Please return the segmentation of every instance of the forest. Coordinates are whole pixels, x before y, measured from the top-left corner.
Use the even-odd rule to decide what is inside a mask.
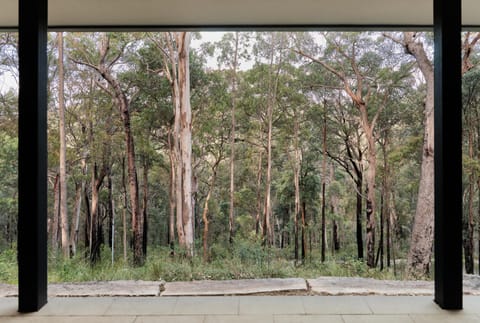
[[[139,278],[175,280],[337,275],[355,275],[373,277],[431,279],[433,268],[433,96],[433,40],[429,32],[175,32],[49,33],[48,124],[48,232],[51,281]],[[0,32],[0,282],[16,282],[18,62],[16,33]],[[462,46],[463,106],[463,159],[463,229],[464,271],[470,275],[480,271],[480,106],[479,33],[464,32]]]

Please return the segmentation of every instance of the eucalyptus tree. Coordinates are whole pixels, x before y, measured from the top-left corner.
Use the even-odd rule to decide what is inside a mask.
[[[256,58],[257,68],[263,69],[264,76],[259,80],[264,92],[260,94],[262,96],[261,101],[262,106],[265,110],[266,144],[266,160],[265,191],[265,201],[263,215],[263,235],[265,244],[271,246],[274,242],[274,233],[272,221],[272,203],[271,190],[272,178],[273,134],[273,125],[276,119],[278,119],[276,110],[278,109],[279,97],[279,88],[280,80],[284,72],[286,62],[293,57],[289,47],[289,38],[287,34],[278,32],[269,32],[267,33],[257,33],[256,37],[256,41],[253,48],[253,52]]]
[[[420,181],[418,193],[417,205],[414,219],[410,249],[408,254],[407,267],[408,274],[415,277],[429,275],[433,248],[434,204],[434,118],[434,73],[431,52],[431,45],[427,36],[421,33],[413,32],[405,32],[401,35],[386,34],[384,35],[402,46],[408,54],[414,58],[425,81],[426,87],[426,93],[424,115],[424,125],[425,129]],[[471,56],[480,36],[474,34],[466,33],[462,47],[462,74],[466,73],[475,66],[471,60]]]
[[[210,207],[211,198],[215,195],[215,191],[222,190],[222,188],[216,188],[219,168],[228,155],[227,150],[230,131],[229,127],[231,114],[231,94],[228,90],[228,75],[220,71],[212,71],[203,75],[205,86],[197,90],[199,95],[195,101],[194,136],[195,149],[199,165],[198,178],[199,184],[204,190],[203,208],[202,212],[203,230],[202,238],[203,242],[203,257],[204,261],[209,261],[209,238],[211,234],[209,231],[209,225],[211,220]],[[229,222],[229,228],[228,240],[231,239]]]
[[[287,157],[288,164],[291,168],[292,180],[289,185],[293,185],[293,204],[293,219],[294,247],[295,261],[298,262],[300,258],[299,249],[299,234],[300,232],[301,250],[301,259],[303,263],[306,259],[307,247],[307,236],[311,231],[308,230],[308,222],[306,216],[307,194],[305,184],[306,177],[310,176],[307,171],[309,167],[304,163],[304,159],[312,149],[308,145],[312,144],[310,139],[312,126],[309,123],[308,117],[314,115],[311,111],[315,109],[315,104],[310,101],[302,83],[302,70],[293,65],[295,57],[290,57],[292,60],[284,63],[282,74],[279,76],[278,95],[278,114],[280,117],[277,127],[279,134],[279,138],[275,141],[279,147],[277,150],[284,150]],[[312,204],[310,199],[307,204]]]
[[[171,32],[169,33],[154,34],[150,39],[156,47],[162,59],[162,67],[155,71],[166,77],[170,85],[174,116],[170,155],[171,159],[171,173],[176,187],[170,191],[175,191],[176,227],[179,243],[186,251],[189,257],[193,257],[194,239],[194,222],[192,198],[193,189],[192,156],[192,115],[190,97],[190,43],[192,35],[190,32]]]
[[[300,48],[297,52],[311,61],[320,65],[326,70],[337,77],[340,82],[341,90],[352,102],[357,112],[358,122],[366,142],[366,158],[368,166],[366,170],[366,233],[367,263],[370,267],[374,267],[375,263],[376,197],[376,175],[377,161],[376,128],[377,120],[386,106],[391,94],[392,88],[397,85],[385,77],[385,70],[396,67],[386,65],[379,50],[379,44],[375,42],[376,35],[365,33],[344,33],[340,34],[334,33],[326,33],[322,35],[326,45],[321,58],[316,57]]]
[[[220,70],[221,69],[225,68],[230,83],[229,90],[231,94],[231,119],[230,142],[230,196],[229,219],[229,242],[233,243],[234,230],[235,204],[234,198],[235,188],[235,151],[236,127],[236,113],[238,97],[238,85],[239,81],[238,73],[242,61],[249,58],[248,48],[250,35],[245,32],[236,32],[234,33],[226,33],[219,42],[214,44],[216,48],[220,50],[220,53],[217,58]]]
[[[358,125],[358,120],[355,114],[355,108],[348,98],[341,92],[342,86],[337,77],[318,64],[308,61],[303,66],[304,73],[303,82],[308,94],[315,103],[321,107],[318,113],[310,115],[310,118],[317,126],[312,129],[316,138],[321,138],[322,147],[317,147],[317,153],[323,155],[322,164],[326,161],[325,155],[344,170],[356,185],[354,191],[356,197],[355,212],[357,255],[358,260],[364,258],[362,214],[363,213],[364,157],[366,149],[363,138],[363,134]],[[297,48],[302,48],[304,52],[308,49],[309,53],[319,55],[320,49],[311,35],[306,34],[301,38],[297,38]],[[324,174],[322,184],[326,182],[327,175]],[[325,236],[325,227],[320,230]],[[324,218],[324,210],[322,210],[322,218]]]
[[[133,261],[135,265],[142,265],[145,260],[145,255],[143,251],[143,218],[140,213],[139,192],[135,152],[134,137],[131,125],[131,116],[130,106],[131,100],[134,94],[129,91],[128,84],[122,84],[119,78],[118,74],[121,70],[121,65],[126,63],[127,57],[126,52],[133,47],[134,39],[134,35],[120,34],[101,33],[90,35],[91,39],[84,40],[77,38],[72,39],[72,45],[76,47],[72,54],[71,59],[78,64],[86,66],[90,68],[99,75],[96,84],[111,97],[118,110],[123,127],[124,137],[127,159],[128,186],[129,190],[132,221]]]
[[[65,95],[64,91],[65,85],[64,60],[64,43],[63,32],[57,33],[58,69],[58,100],[59,122],[60,151],[59,156],[59,176],[60,216],[61,238],[61,243],[63,255],[66,259],[70,254],[69,244],[70,245],[69,227],[67,209],[67,183],[66,160],[66,139],[65,116]]]

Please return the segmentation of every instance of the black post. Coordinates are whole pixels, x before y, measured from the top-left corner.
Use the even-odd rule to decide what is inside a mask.
[[[462,277],[462,155],[461,147],[462,139],[462,133],[461,67],[461,0],[434,0],[435,84],[435,106],[434,110],[435,118],[435,208],[435,301],[442,309],[462,309],[463,304]]]
[[[18,187],[19,191],[18,200],[18,245],[19,289],[19,312],[29,312],[38,311],[47,301],[47,152],[47,139],[46,135],[47,125],[47,54],[46,50],[47,38],[47,8],[48,0],[19,0],[19,69],[20,77],[19,98]]]

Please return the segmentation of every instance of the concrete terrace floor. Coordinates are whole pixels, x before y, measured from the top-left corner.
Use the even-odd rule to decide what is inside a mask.
[[[377,323],[386,323],[390,322],[401,323],[419,323],[480,322],[480,296],[464,296],[464,307],[463,311],[443,311],[433,302],[431,296],[233,296],[187,297],[80,297],[50,298],[48,303],[40,312],[28,314],[17,314],[17,297],[0,297],[0,323],[16,322],[49,323],[150,323],[158,322],[174,323],[241,323],[314,323]]]

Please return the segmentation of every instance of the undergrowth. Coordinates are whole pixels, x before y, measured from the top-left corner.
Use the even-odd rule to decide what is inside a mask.
[[[249,242],[241,241],[233,247],[225,247],[221,245],[212,245],[210,251],[210,261],[204,262],[199,254],[191,259],[181,256],[180,250],[172,257],[169,248],[150,249],[144,265],[139,267],[132,266],[130,259],[126,261],[118,254],[112,264],[110,249],[102,250],[101,261],[92,266],[85,258],[81,252],[71,259],[62,259],[61,255],[49,254],[49,262],[48,279],[50,283],[71,282],[125,280],[174,281],[243,279],[262,278],[288,278],[292,277],[311,278],[323,276],[360,277],[383,279],[403,279],[403,270],[397,266],[397,274],[395,275],[392,268],[382,270],[369,268],[364,262],[348,256],[329,257],[324,263],[320,262],[318,255],[311,255],[302,263],[297,263],[291,258],[292,252],[286,249],[265,249]],[[0,282],[13,284],[17,284],[17,272],[16,253],[15,249],[8,249],[0,252]]]

